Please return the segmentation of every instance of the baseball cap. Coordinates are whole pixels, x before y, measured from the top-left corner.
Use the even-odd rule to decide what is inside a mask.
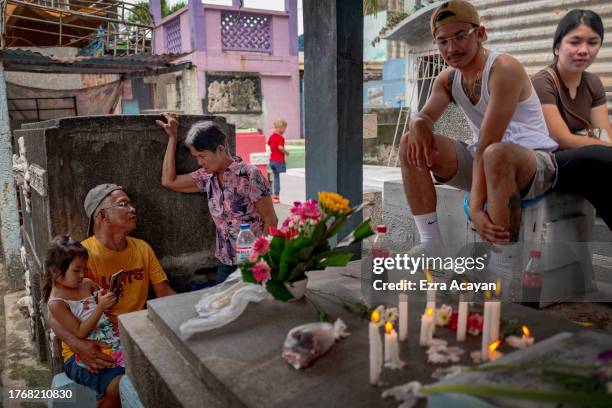
[[[444,3],[438,8],[434,12],[431,17],[430,24],[432,35],[436,33],[434,32],[442,25],[455,22],[460,22],[472,24],[480,27],[480,19],[477,11],[473,4],[464,0],[451,0]]]
[[[88,226],[87,236],[91,236],[93,233],[93,225],[94,225],[92,217],[96,209],[105,198],[111,193],[116,190],[123,190],[123,187],[115,184],[109,183],[105,183],[96,186],[89,191],[86,196],[84,201],[84,205],[85,211],[89,221]]]

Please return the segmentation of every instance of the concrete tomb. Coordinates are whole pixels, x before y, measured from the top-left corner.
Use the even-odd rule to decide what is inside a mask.
[[[26,272],[26,285],[30,291],[33,308],[32,319],[33,333],[41,361],[47,357],[47,343],[43,308],[38,305],[41,297],[40,282],[45,255],[50,239],[66,232],[78,240],[86,238],[88,221],[83,208],[83,201],[88,190],[101,183],[114,182],[124,187],[137,209],[138,223],[133,236],[146,240],[152,247],[169,277],[171,286],[178,291],[188,290],[197,270],[214,267],[215,228],[209,213],[206,198],[199,194],[180,194],[166,190],[160,185],[162,161],[168,137],[154,122],[160,116],[112,116],[64,118],[24,125],[13,133],[19,147],[14,158],[14,176],[20,188],[23,245],[22,258]],[[218,116],[180,116],[179,141],[184,139],[191,125],[200,120],[213,119],[228,132],[231,151],[235,151],[235,129]],[[198,168],[196,161],[187,150],[179,147],[177,153],[177,174],[187,173]]]

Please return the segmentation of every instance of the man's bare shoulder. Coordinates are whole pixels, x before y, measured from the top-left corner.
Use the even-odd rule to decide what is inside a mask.
[[[452,71],[455,69],[451,67],[447,67],[439,73],[435,80],[436,83],[442,86],[442,88],[450,94],[449,83],[449,76]]]
[[[513,75],[517,79],[522,76],[527,74],[522,64],[515,58],[507,54],[503,54],[498,56],[495,60],[492,65],[492,71],[491,75],[504,75],[502,76]]]

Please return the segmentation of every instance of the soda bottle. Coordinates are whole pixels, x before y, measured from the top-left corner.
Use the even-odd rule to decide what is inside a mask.
[[[538,250],[533,250],[529,253],[530,257],[522,276],[522,305],[534,308],[539,308],[540,299],[542,288],[542,271],[541,252]]]
[[[236,256],[238,264],[248,261],[251,257],[255,240],[256,240],[254,235],[250,229],[250,224],[240,224],[240,231],[237,238],[236,245]]]
[[[390,254],[388,238],[386,234],[387,232],[387,227],[384,225],[378,225],[376,228],[376,235],[372,247],[372,258],[387,258]]]
[[[387,235],[387,227],[384,225],[379,225],[375,228],[376,234],[371,245],[370,255],[367,259],[366,266],[369,270],[367,271],[368,275],[368,290],[369,294],[368,298],[373,308],[379,305],[385,305],[389,304],[388,294],[388,290],[374,290],[376,282],[376,287],[380,287],[382,283],[389,283],[388,269],[384,267],[384,260],[390,256],[390,247]]]

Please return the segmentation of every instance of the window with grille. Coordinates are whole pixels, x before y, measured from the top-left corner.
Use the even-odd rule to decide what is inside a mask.
[[[182,48],[181,39],[181,32],[180,17],[178,17],[165,24],[166,42],[166,53],[180,53]]]
[[[439,53],[435,52],[425,52],[417,55],[416,59],[418,94],[418,109],[421,110],[430,94],[435,78],[448,66]]]
[[[272,52],[272,35],[271,24],[272,16],[268,15],[247,13],[230,11],[223,11],[221,17],[221,32],[222,50],[229,50],[251,51],[262,52]]]

